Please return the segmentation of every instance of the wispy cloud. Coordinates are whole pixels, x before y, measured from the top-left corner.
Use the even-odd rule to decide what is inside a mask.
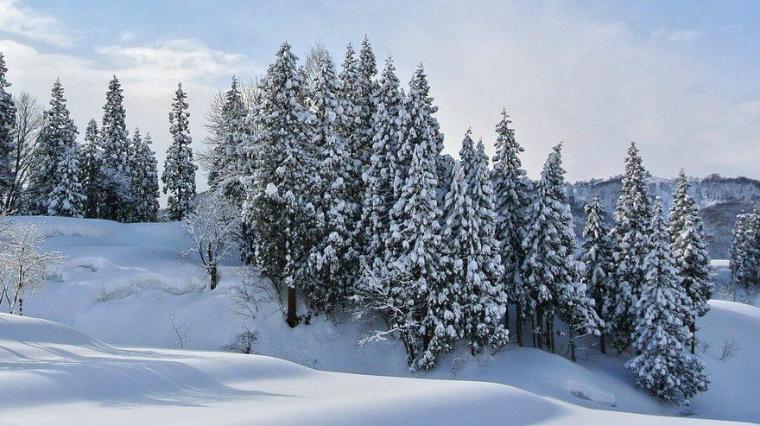
[[[73,47],[76,43],[76,38],[73,33],[65,29],[63,25],[55,18],[41,13],[31,8],[25,6],[16,0],[0,0],[0,32],[4,32],[21,36],[30,40],[40,42],[54,46],[64,48],[68,48]]]

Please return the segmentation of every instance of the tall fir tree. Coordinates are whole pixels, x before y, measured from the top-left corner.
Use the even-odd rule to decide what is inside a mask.
[[[614,293],[613,304],[616,308],[612,325],[616,348],[621,352],[629,347],[634,317],[634,307],[645,279],[644,260],[649,251],[649,232],[652,215],[646,184],[646,171],[643,166],[639,151],[635,143],[631,143],[625,162],[625,173],[622,179],[621,191],[613,217],[615,225],[612,231],[615,241],[613,256],[616,267],[614,274],[617,287]]]
[[[395,165],[395,153],[398,148],[399,126],[398,119],[403,100],[402,94],[399,89],[399,83],[392,60],[389,58],[383,71],[375,98],[374,112],[372,124],[373,143],[369,166],[364,172],[362,177],[366,187],[364,196],[359,229],[361,233],[358,238],[363,249],[362,262],[373,271],[384,267],[386,244],[388,240],[389,212],[394,203],[393,189]]]
[[[345,150],[351,161],[350,174],[345,182],[348,195],[353,203],[361,205],[365,189],[361,176],[363,167],[368,164],[371,153],[371,138],[366,137],[369,133],[368,128],[362,127],[371,125],[371,120],[363,123],[362,114],[363,108],[371,99],[362,97],[361,75],[359,65],[360,65],[353,47],[349,42],[347,48],[339,77],[340,83],[338,94],[340,103],[343,110],[343,119],[339,124],[339,132],[345,140]]]
[[[578,264],[574,257],[575,241],[573,230],[573,221],[564,192],[564,170],[561,163],[561,144],[555,147],[545,163],[537,189],[536,199],[531,206],[528,225],[523,243],[525,258],[522,267],[523,283],[527,301],[526,305],[535,310],[534,338],[537,347],[547,346],[550,350],[555,350],[554,337],[554,318],[558,314],[575,329],[588,328],[593,330],[596,324],[584,294],[578,286]],[[571,302],[575,306],[565,306]]]
[[[532,186],[518,156],[525,150],[516,141],[514,129],[509,128],[511,122],[505,110],[502,110],[502,118],[496,126],[497,137],[493,165],[492,177],[497,218],[496,238],[500,243],[500,254],[504,268],[504,273],[501,278],[501,282],[507,289],[509,298],[516,308],[516,338],[519,345],[523,346],[523,322],[530,315],[527,296],[523,290],[521,270],[525,257],[522,245],[524,237],[524,231],[528,221],[527,215],[531,201],[529,193]]]
[[[444,136],[440,129],[439,123],[435,116],[438,108],[434,103],[434,99],[430,94],[430,87],[427,75],[425,72],[423,64],[420,63],[412,76],[409,84],[411,90],[414,90],[422,100],[427,117],[429,127],[434,140],[435,150],[437,157],[437,174],[439,178],[439,192],[445,192],[448,188],[448,182],[442,182],[441,178],[446,172],[450,165],[442,154],[444,146]]]
[[[244,101],[237,78],[233,77],[230,89],[224,95],[221,114],[221,123],[216,123],[217,126],[211,129],[214,133],[211,139],[213,143],[210,151],[211,169],[208,175],[208,183],[211,190],[216,190],[220,187],[225,196],[235,201],[236,205],[241,205],[244,197],[241,179],[243,172],[242,150],[249,136],[249,132],[247,128],[247,121],[248,109]]]
[[[47,214],[55,216],[79,217],[83,217],[86,198],[80,180],[81,172],[79,166],[79,148],[76,143],[67,149],[59,160],[56,170],[58,177],[57,181],[50,194],[46,197],[47,203]]]
[[[391,213],[394,219],[389,238],[391,245],[399,248],[398,256],[388,259],[388,272],[386,277],[389,283],[397,287],[396,295],[405,302],[406,318],[419,322],[420,326],[414,334],[406,338],[409,362],[425,368],[432,364],[427,349],[438,327],[440,311],[429,305],[428,298],[431,293],[438,294],[443,284],[446,258],[441,238],[440,219],[441,213],[438,207],[436,197],[437,186],[435,157],[430,153],[430,145],[424,142],[416,145],[409,173],[399,198],[393,207]]]
[[[10,154],[13,150],[14,142],[14,137],[16,130],[16,108],[12,95],[6,90],[11,85],[7,80],[6,74],[8,70],[6,66],[4,55],[0,51],[0,195],[5,196],[12,183],[12,172],[11,158]]]
[[[106,103],[103,108],[103,115],[100,138],[102,149],[102,158],[101,169],[104,179],[102,203],[100,210],[100,217],[123,222],[127,221],[131,212],[132,201],[131,172],[129,168],[129,156],[130,143],[126,123],[126,113],[123,103],[123,88],[115,75],[109,84],[106,96]]]
[[[138,128],[133,132],[131,152],[132,186],[134,189],[133,195],[134,199],[132,216],[134,221],[139,222],[153,222],[157,220],[159,205],[159,187],[157,165],[155,154],[150,147],[152,140],[149,132],[143,139]]]
[[[77,129],[72,120],[66,104],[63,87],[60,80],[56,80],[53,86],[48,110],[44,114],[44,124],[38,137],[38,141],[33,154],[35,167],[31,168],[30,181],[31,203],[30,210],[38,214],[48,214],[53,189],[58,188],[63,176],[59,166],[67,166],[66,156],[76,147],[76,141]]]
[[[733,277],[736,282],[748,288],[755,285],[760,285],[760,209],[756,208],[751,212],[737,215],[736,221],[733,232],[733,238],[730,256],[730,269]]]
[[[172,143],[168,148],[162,175],[163,192],[169,196],[167,201],[170,220],[181,220],[192,211],[196,192],[195,179],[195,171],[197,167],[193,162],[192,141],[189,130],[189,117],[187,96],[179,82],[169,116]]]
[[[668,233],[662,215],[662,205],[658,198],[652,217],[650,249],[644,262],[645,277],[640,294],[633,306],[633,318],[632,345],[636,352],[636,356],[627,362],[626,366],[634,373],[637,383],[654,395],[677,404],[686,404],[692,396],[707,389],[709,382],[704,372],[704,366],[698,358],[686,352],[684,345],[690,338],[690,333],[682,318],[686,318],[690,307],[688,295],[679,285],[677,273],[668,249]]]
[[[275,62],[270,65],[260,87],[260,101],[254,116],[255,135],[252,145],[255,151],[253,155],[254,160],[253,175],[248,178],[248,185],[242,214],[248,237],[252,240],[253,256],[247,260],[257,266],[260,272],[271,279],[279,289],[287,289],[287,323],[293,327],[298,325],[296,288],[302,288],[305,280],[306,260],[314,240],[315,207],[313,201],[320,184],[315,178],[317,161],[313,124],[314,118],[305,103],[305,91],[303,77],[297,67],[297,58],[292,52],[289,44],[285,43],[277,51]]]
[[[358,124],[360,131],[364,134],[362,140],[357,142],[357,148],[360,154],[362,165],[362,171],[367,168],[372,154],[374,117],[376,110],[377,101],[376,96],[381,82],[374,81],[378,72],[375,55],[373,51],[368,37],[365,35],[362,41],[359,56],[359,63],[358,96],[356,99],[356,105],[358,108]]]
[[[691,334],[691,353],[695,354],[696,340],[696,318],[705,315],[710,309],[708,302],[712,294],[713,287],[710,277],[710,258],[705,239],[702,221],[696,203],[688,194],[689,186],[687,175],[681,170],[673,196],[673,203],[669,213],[669,223],[670,253],[677,271],[680,285],[689,298],[690,307],[688,317],[683,320],[688,324]]]
[[[583,233],[584,240],[581,260],[584,264],[585,268],[584,280],[595,303],[595,309],[598,316],[604,321],[605,325],[601,330],[600,341],[600,351],[606,354],[606,336],[614,316],[615,308],[613,304],[614,299],[615,285],[613,273],[615,268],[612,256],[613,242],[603,220],[604,211],[598,198],[596,196],[585,204],[584,209],[586,216],[586,221]]]
[[[100,139],[96,120],[93,119],[88,122],[85,132],[84,144],[80,150],[80,180],[85,197],[84,212],[83,210],[84,217],[91,218],[95,218],[99,217],[99,211],[102,200],[104,189],[103,183],[104,177],[101,170],[102,156],[102,151],[100,145]]]
[[[322,186],[321,193],[315,200],[316,207],[318,236],[309,258],[309,269],[314,279],[306,283],[304,291],[312,307],[321,312],[331,312],[343,305],[349,296],[358,268],[356,246],[353,242],[354,229],[357,219],[358,205],[354,202],[349,184],[355,172],[353,160],[347,149],[346,139],[340,130],[348,118],[344,113],[343,105],[339,97],[340,86],[331,58],[327,54],[319,61],[318,68],[312,77],[309,107],[314,114],[315,140],[319,165],[317,169],[319,182]]]
[[[504,324],[504,316],[506,312],[507,298],[506,288],[500,280],[503,273],[503,268],[498,250],[498,242],[495,237],[496,227],[496,216],[488,160],[481,140],[475,149],[470,130],[465,135],[460,153],[469,199],[472,204],[472,216],[469,220],[470,239],[461,258],[466,272],[465,289],[465,333],[469,340],[471,350],[474,354],[484,348],[494,351],[508,342],[508,332]]]

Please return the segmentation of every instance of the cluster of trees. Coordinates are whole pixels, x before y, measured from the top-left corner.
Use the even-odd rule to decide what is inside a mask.
[[[588,202],[584,247],[577,247],[565,193],[560,144],[551,151],[538,182],[530,182],[521,166],[519,146],[506,111],[496,126],[496,151],[491,168],[482,141],[475,142],[467,131],[457,160],[442,154],[443,139],[424,67],[416,69],[407,87],[402,87],[390,57],[379,74],[370,44],[365,37],[358,55],[349,43],[340,72],[325,49],[313,49],[302,67],[287,42],[280,47],[265,76],[247,93],[234,78],[230,89],[216,100],[206,161],[211,188],[241,210],[242,258],[268,278],[287,301],[286,320],[293,328],[310,315],[298,316],[299,297],[313,312],[330,314],[350,306],[357,317],[380,316],[387,326],[367,337],[367,341],[392,337],[402,340],[413,368],[432,368],[441,355],[464,343],[473,352],[499,350],[513,329],[518,344],[556,350],[555,339],[567,330],[573,359],[577,335],[599,335],[602,352],[610,345],[633,354],[628,364],[641,384],[654,394],[681,403],[708,386],[701,362],[693,355],[697,317],[705,314],[712,287],[708,277],[709,260],[698,210],[688,194],[688,180],[682,172],[667,223],[660,202],[649,198],[645,183],[646,172],[634,143],[629,150],[623,187],[614,216],[614,227],[607,230],[599,200]]]
[[[126,115],[121,84],[115,76],[109,83],[100,128],[95,120],[90,120],[85,131],[83,145],[77,142],[78,128],[70,117],[63,86],[59,79],[54,83],[48,108],[43,112],[32,97],[23,93],[15,100],[7,90],[5,58],[0,52],[0,191],[3,214],[33,214],[111,219],[123,222],[157,221],[159,206],[158,167],[149,132],[143,137],[137,128],[130,137],[126,127]],[[164,192],[169,194],[169,211],[172,219],[179,219],[189,213],[195,193],[195,172],[190,145],[186,96],[180,84],[169,116],[173,141],[169,148],[163,174]]]
[[[753,211],[748,213],[737,215],[735,227],[733,231],[733,242],[730,254],[730,267],[732,275],[736,282],[743,285],[747,288],[754,285],[760,285],[760,208],[756,207]]]

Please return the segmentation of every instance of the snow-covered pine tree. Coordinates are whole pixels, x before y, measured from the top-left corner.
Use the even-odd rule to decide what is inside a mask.
[[[10,153],[12,152],[14,143],[14,136],[16,129],[16,109],[12,95],[5,89],[11,85],[7,80],[6,76],[7,70],[3,53],[0,51],[0,194],[4,196],[9,189],[12,182],[11,167],[11,158]]]
[[[233,77],[230,89],[224,95],[224,100],[221,110],[221,122],[208,127],[212,134],[209,138],[210,143],[210,169],[208,175],[208,182],[210,189],[215,190],[221,186],[226,197],[231,198],[238,205],[242,205],[244,194],[240,178],[243,174],[242,148],[249,136],[246,120],[249,111],[244,101],[237,78]]]
[[[430,368],[441,354],[450,351],[458,338],[464,338],[467,321],[465,317],[465,305],[468,301],[468,279],[474,276],[468,273],[468,258],[473,238],[472,221],[476,216],[461,162],[457,161],[453,165],[453,174],[450,185],[443,202],[438,204],[443,205],[442,238],[447,258],[442,278],[444,284],[430,292],[428,298],[428,309],[431,313],[430,318],[438,318],[434,329],[430,330],[431,337],[420,363],[423,368]]]
[[[688,404],[688,400],[699,392],[707,390],[709,382],[704,372],[704,366],[699,359],[685,350],[684,343],[688,341],[690,333],[687,326],[682,320],[687,315],[689,307],[688,296],[678,283],[677,273],[668,249],[668,234],[662,214],[661,201],[657,200],[652,217],[650,250],[644,262],[645,279],[639,296],[634,303],[632,311],[633,317],[632,345],[636,352],[636,356],[627,362],[626,366],[634,373],[637,383],[654,395],[677,404]]]
[[[586,216],[586,221],[583,233],[584,240],[581,260],[585,266],[584,281],[588,287],[590,296],[594,299],[596,313],[605,323],[601,330],[600,341],[600,351],[606,354],[606,341],[605,334],[610,328],[614,316],[613,295],[615,288],[613,274],[615,267],[612,256],[613,243],[603,220],[604,211],[598,198],[596,196],[585,204],[584,209]]]
[[[97,122],[93,119],[88,122],[85,132],[84,144],[80,150],[80,181],[82,185],[82,190],[86,198],[83,211],[84,217],[91,218],[95,218],[99,217],[99,210],[104,190],[103,183],[104,178],[101,171],[102,154],[101,150]]]
[[[172,143],[168,148],[162,175],[163,192],[169,196],[167,201],[170,220],[180,220],[192,210],[196,192],[195,181],[195,171],[197,167],[193,162],[192,141],[189,131],[189,116],[187,98],[180,82],[177,88],[169,117]]]
[[[253,175],[247,178],[246,199],[244,203],[242,217],[254,254],[249,260],[282,291],[287,287],[288,299],[287,323],[294,328],[299,322],[296,309],[296,289],[303,286],[308,256],[314,239],[315,207],[312,203],[320,187],[315,178],[317,163],[316,148],[314,144],[313,115],[306,106],[302,76],[297,67],[297,58],[292,52],[289,44],[285,43],[277,50],[275,63],[271,64],[260,86],[260,97],[253,124],[256,129],[251,145],[255,152],[251,155],[255,162],[252,168]]]
[[[733,232],[733,239],[730,256],[730,268],[732,276],[737,283],[743,285],[748,289],[751,285],[760,285],[760,211],[756,208],[751,212],[737,215],[735,226]]]
[[[363,138],[356,141],[356,148],[362,163],[361,170],[365,170],[369,167],[370,159],[372,153],[374,141],[374,117],[376,109],[376,93],[380,85],[375,79],[378,72],[375,55],[368,38],[366,34],[362,41],[359,57],[359,64],[358,95],[355,103],[358,109],[357,115],[359,128],[358,132],[363,133]]]
[[[150,134],[148,132],[144,139],[141,137],[139,129],[135,129],[132,139],[131,155],[132,185],[134,189],[133,195],[134,199],[132,219],[136,222],[153,222],[157,220],[159,205],[159,187],[156,155],[150,148],[152,141]]]
[[[31,211],[37,214],[48,214],[50,204],[54,189],[59,188],[62,177],[58,167],[67,163],[66,157],[76,146],[77,129],[72,120],[66,104],[63,87],[59,79],[55,81],[52,90],[49,108],[44,114],[45,122],[40,132],[33,156],[34,165],[30,174]]]
[[[691,353],[695,354],[696,338],[696,317],[705,315],[709,310],[708,302],[712,294],[713,286],[709,276],[710,270],[710,259],[705,239],[702,221],[695,201],[688,195],[689,185],[686,174],[681,170],[673,196],[673,202],[669,215],[670,252],[679,277],[680,284],[689,298],[690,306],[688,317],[684,319],[691,333]]]
[[[343,106],[338,96],[339,84],[331,58],[326,54],[318,62],[311,78],[308,104],[315,117],[314,126],[318,160],[320,165],[317,170],[318,178],[322,186],[319,197],[315,199],[318,235],[309,257],[309,271],[313,279],[304,284],[304,292],[311,306],[318,311],[331,312],[343,305],[349,295],[358,270],[356,247],[353,241],[354,227],[358,218],[358,207],[352,199],[348,185],[355,170],[353,160],[346,147],[346,139],[340,131],[342,125],[347,119],[344,113]]]
[[[420,63],[412,76],[409,84],[411,89],[417,92],[422,100],[427,113],[428,125],[435,141],[435,150],[437,157],[437,174],[439,178],[439,192],[444,191],[448,189],[448,182],[441,182],[441,176],[443,176],[450,164],[441,154],[444,146],[444,136],[441,132],[439,123],[434,114],[438,111],[438,107],[434,103],[434,98],[430,96],[430,87],[427,76],[425,72],[423,64]]]
[[[561,164],[561,144],[554,147],[545,164],[536,191],[536,198],[530,209],[528,223],[523,244],[525,259],[522,266],[523,283],[527,307],[535,309],[535,323],[534,334],[536,346],[542,348],[545,344],[549,349],[554,350],[553,325],[560,303],[566,303],[565,298],[576,293],[566,289],[577,284],[578,266],[574,257],[575,243],[572,226],[572,217],[564,193],[564,171]]]
[[[56,168],[57,177],[57,181],[55,186],[47,197],[47,209],[46,214],[54,216],[83,217],[84,213],[84,206],[86,199],[80,180],[81,172],[79,166],[79,148],[76,143],[67,149],[62,155]]]
[[[441,238],[440,219],[441,213],[438,207],[436,198],[437,186],[435,157],[432,153],[429,134],[424,134],[421,139],[425,141],[416,145],[409,173],[398,200],[392,209],[391,214],[394,218],[389,238],[391,246],[399,248],[399,256],[388,259],[387,283],[397,288],[395,292],[401,300],[404,300],[405,318],[418,320],[420,327],[414,334],[402,337],[406,343],[409,363],[425,368],[432,366],[435,361],[435,348],[428,347],[441,323],[439,316],[442,311],[429,303],[431,296],[437,300],[442,290],[446,259]]]
[[[522,244],[524,237],[524,231],[528,221],[527,215],[531,200],[529,195],[530,185],[526,172],[522,167],[519,154],[525,150],[516,142],[514,130],[509,127],[511,122],[505,110],[502,110],[502,120],[496,126],[497,140],[495,145],[496,151],[493,160],[493,170],[491,174],[493,183],[497,226],[496,237],[500,244],[500,254],[505,271],[500,281],[507,289],[509,300],[516,306],[516,338],[519,345],[523,346],[523,322],[531,315],[522,283],[521,268],[525,258]],[[505,315],[506,322],[509,315]]]
[[[371,100],[362,97],[361,75],[359,66],[359,62],[355,56],[355,52],[350,42],[347,47],[340,75],[340,87],[338,92],[339,100],[343,110],[343,119],[339,124],[339,132],[345,140],[345,154],[351,157],[350,172],[345,183],[349,199],[357,206],[361,206],[365,190],[365,186],[361,178],[363,166],[368,165],[371,152],[371,137],[367,137],[369,133],[362,122],[362,106]]]
[[[612,304],[616,307],[613,323],[614,344],[620,352],[629,347],[634,317],[633,307],[641,291],[641,287],[645,279],[643,266],[644,260],[649,251],[649,235],[652,213],[645,180],[646,174],[638,149],[632,141],[625,162],[625,173],[622,179],[621,191],[613,217],[615,225],[612,231],[614,242],[613,256],[616,267],[614,274],[616,285]]]
[[[109,83],[103,115],[100,138],[102,150],[101,172],[104,178],[102,203],[99,210],[100,217],[124,222],[128,220],[132,203],[132,192],[128,156],[130,143],[126,126],[126,113],[123,103],[123,88],[115,75]]]
[[[506,287],[499,281],[504,271],[498,251],[498,242],[495,238],[496,226],[496,214],[494,210],[493,192],[488,165],[488,159],[481,139],[475,149],[469,129],[463,141],[460,156],[469,199],[472,206],[472,217],[468,218],[469,241],[464,244],[464,251],[454,258],[461,259],[466,272],[464,309],[465,319],[465,334],[469,340],[471,350],[474,354],[484,348],[494,351],[508,342],[508,334],[503,318],[506,312],[507,298]]]
[[[373,144],[369,165],[364,171],[363,178],[365,186],[358,239],[362,248],[362,263],[375,273],[382,276],[379,272],[385,264],[386,256],[385,252],[389,229],[389,211],[394,204],[393,189],[395,154],[398,147],[399,129],[398,119],[403,100],[403,96],[399,89],[399,83],[392,60],[389,57],[383,71],[375,98],[374,113],[372,123]]]

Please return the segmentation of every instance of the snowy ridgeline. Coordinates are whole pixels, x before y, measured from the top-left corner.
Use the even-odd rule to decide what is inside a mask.
[[[711,311],[699,321],[698,352],[711,382],[709,390],[696,396],[689,408],[678,408],[659,402],[637,386],[624,364],[626,358],[599,354],[595,339],[580,340],[577,364],[567,360],[567,341],[558,342],[558,354],[510,344],[494,356],[471,356],[465,347],[443,356],[434,371],[410,374],[401,343],[387,341],[358,346],[356,342],[374,328],[372,324],[312,317],[311,324],[289,329],[275,303],[260,302],[256,322],[246,324],[231,294],[240,281],[240,266],[233,260],[221,265],[219,289],[202,291],[204,275],[195,256],[181,257],[189,242],[178,223],[123,224],[102,220],[25,217],[14,220],[44,223],[43,230],[50,237],[45,248],[63,253],[67,259],[49,275],[44,292],[24,299],[24,315],[62,322],[92,337],[114,345],[187,349],[182,351],[113,348],[55,324],[2,316],[0,331],[0,368],[11,365],[13,372],[0,373],[0,386],[18,390],[0,395],[0,419],[26,424],[48,424],[65,412],[67,423],[90,423],[104,415],[127,424],[159,416],[171,422],[324,424],[391,423],[439,424],[443,422],[489,424],[546,422],[560,424],[629,424],[670,423],[687,419],[623,415],[614,411],[665,416],[760,422],[755,389],[760,380],[760,309],[736,303],[713,301]],[[198,353],[189,349],[224,350],[246,329],[255,333],[251,351],[326,371],[407,377],[482,381],[497,384],[427,381],[321,373],[271,358],[220,353]],[[723,279],[727,269],[722,264],[717,271]]]
[[[690,180],[690,194],[697,203],[704,222],[710,256],[716,259],[727,259],[731,245],[733,229],[737,214],[751,211],[753,206],[760,203],[760,181],[747,178],[725,178],[715,175],[704,178]],[[581,235],[584,222],[583,205],[585,201],[598,196],[606,212],[613,212],[620,193],[621,177],[608,178],[567,184],[568,201],[572,209],[576,226],[576,234]],[[670,209],[672,195],[675,187],[676,179],[651,178],[648,182],[648,190],[652,198],[659,197],[663,200],[665,212]],[[607,217],[607,221],[611,224],[611,217]]]

